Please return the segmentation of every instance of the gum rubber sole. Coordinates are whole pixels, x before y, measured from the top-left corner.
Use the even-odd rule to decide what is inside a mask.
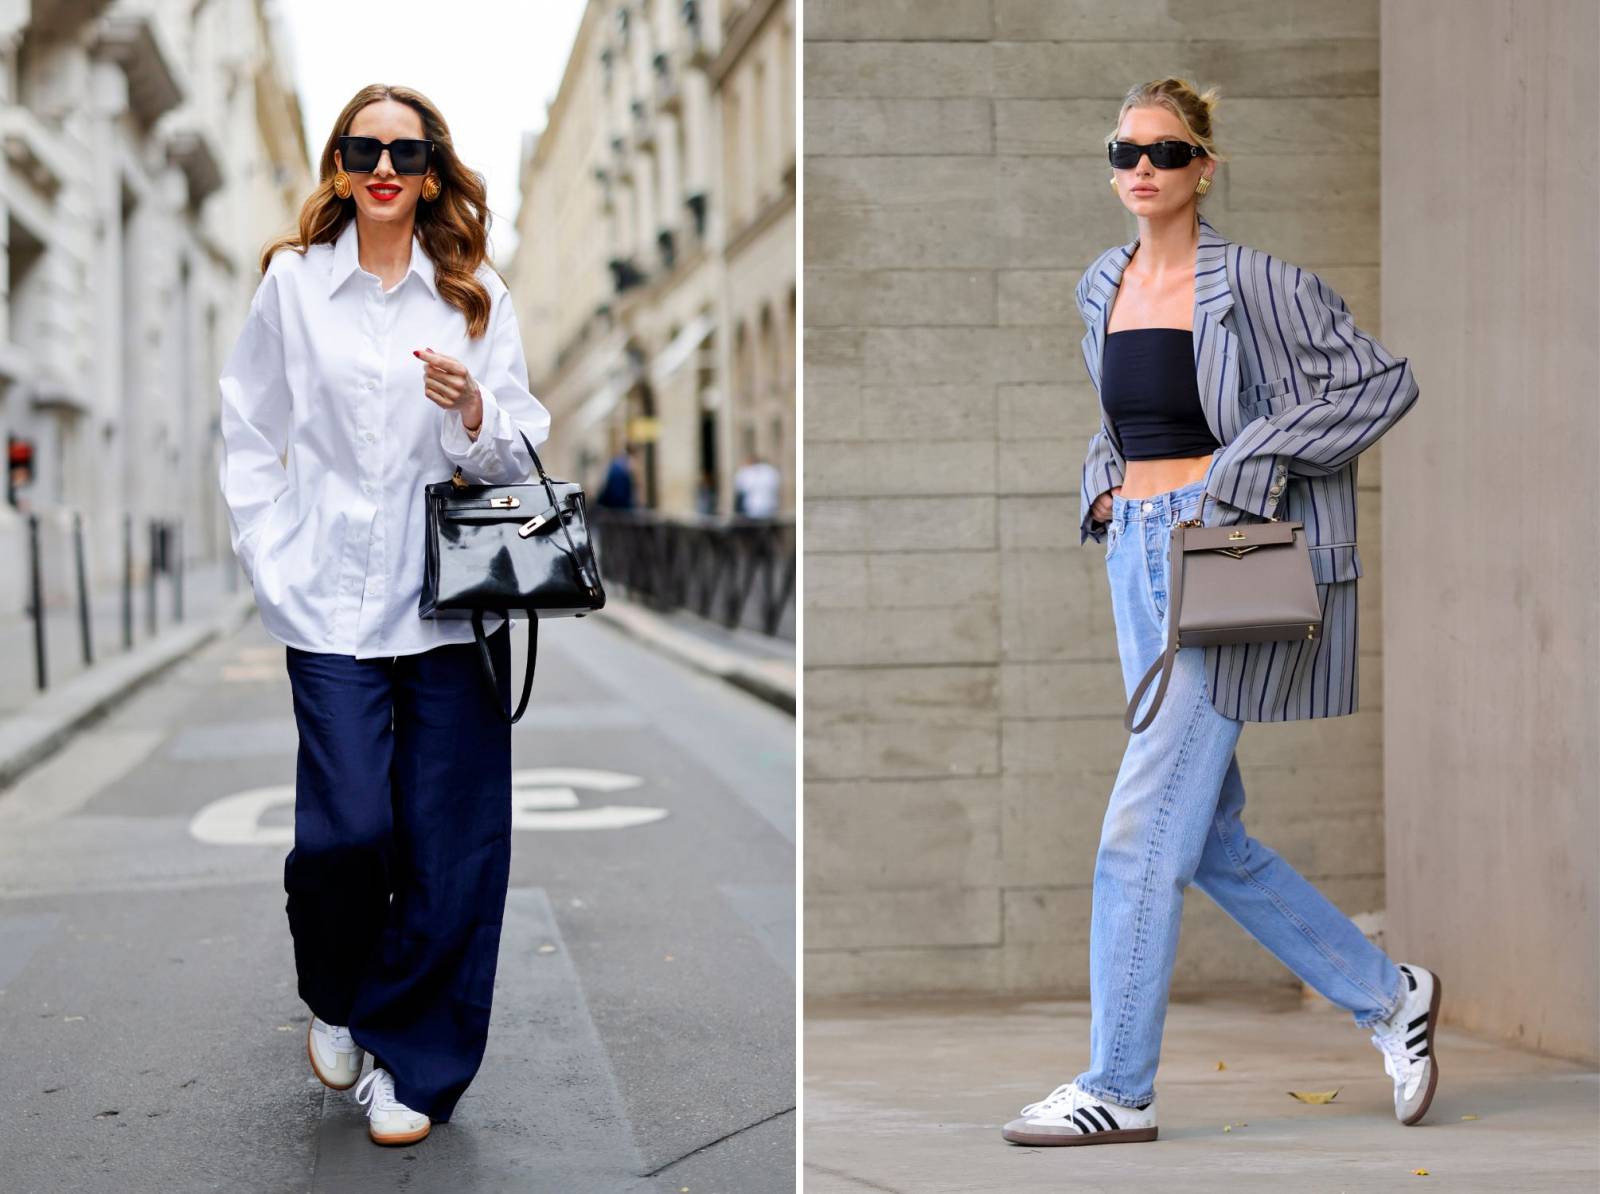
[[[318,1063],[312,1043],[312,1028],[308,1025],[306,1044],[308,1059],[315,1075],[323,1084],[331,1089],[342,1091],[347,1090],[354,1086],[359,1079],[359,1075],[346,1084],[340,1085],[328,1080]]]
[[[1157,1139],[1158,1125],[1146,1128],[1110,1130],[1091,1133],[1038,1130],[1003,1128],[1002,1133],[1004,1139],[1015,1144],[1046,1147],[1153,1141]]]
[[[1438,1008],[1441,1000],[1442,984],[1436,972],[1433,976],[1434,982],[1434,989],[1431,995],[1426,1043],[1430,1062],[1427,1086],[1423,1099],[1415,1111],[1401,1121],[1403,1125],[1410,1126],[1421,1120],[1430,1106],[1438,1080],[1439,1068],[1434,1048],[1434,1032],[1437,1025]]]
[[[387,1146],[405,1145],[417,1142],[428,1136],[431,1130],[431,1122],[411,1132],[380,1135],[373,1131],[369,1122],[369,1137],[374,1143]]]

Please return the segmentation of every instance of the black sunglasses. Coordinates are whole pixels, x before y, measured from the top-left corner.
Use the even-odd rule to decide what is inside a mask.
[[[1137,166],[1142,154],[1148,152],[1152,166],[1161,169],[1174,169],[1186,166],[1195,158],[1207,156],[1205,148],[1176,138],[1144,145],[1124,140],[1114,140],[1108,144],[1108,155],[1111,166],[1121,169],[1130,169]]]
[[[424,139],[397,139],[386,143],[372,137],[358,136],[340,136],[338,144],[346,171],[365,173],[375,171],[384,148],[389,148],[392,167],[398,175],[415,175],[425,173],[430,160],[433,141]]]

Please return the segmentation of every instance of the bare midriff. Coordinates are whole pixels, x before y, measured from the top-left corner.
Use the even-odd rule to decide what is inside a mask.
[[[1124,480],[1118,495],[1127,499],[1151,497],[1180,488],[1204,477],[1215,453],[1210,453],[1202,456],[1126,461]]]

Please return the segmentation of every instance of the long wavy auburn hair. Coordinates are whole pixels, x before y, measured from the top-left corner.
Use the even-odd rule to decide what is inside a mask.
[[[357,214],[355,197],[340,199],[331,183],[338,169],[334,156],[340,136],[348,134],[357,113],[373,102],[390,99],[408,105],[420,115],[424,137],[435,142],[429,168],[438,174],[441,190],[435,201],[418,200],[414,218],[416,232],[435,267],[435,282],[441,297],[464,314],[469,336],[475,338],[485,333],[492,303],[487,290],[474,276],[478,266],[486,261],[490,214],[484,177],[464,166],[456,155],[448,125],[435,105],[417,90],[399,85],[370,84],[357,92],[342,109],[324,146],[319,163],[319,183],[301,206],[297,231],[277,238],[264,248],[259,265],[264,275],[276,251],[286,248],[304,254],[312,244],[333,242]]]

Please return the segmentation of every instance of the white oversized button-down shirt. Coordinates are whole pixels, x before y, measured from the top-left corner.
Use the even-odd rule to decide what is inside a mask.
[[[222,455],[218,481],[228,508],[233,549],[253,587],[262,624],[275,639],[304,650],[366,658],[403,655],[474,639],[470,621],[423,619],[417,614],[424,567],[425,483],[447,480],[458,464],[470,483],[524,483],[534,469],[519,428],[536,447],[549,436],[550,412],[530,393],[519,327],[504,281],[486,263],[476,272],[493,300],[487,332],[469,340],[464,314],[439,297],[432,260],[414,235],[408,273],[390,290],[359,265],[357,224],[352,218],[334,242],[277,251],[251,302],[246,321],[220,378]],[[411,350],[429,348],[462,361],[481,388],[483,415],[477,440],[468,437],[460,413],[438,407],[424,392],[424,364]],[[500,614],[485,614],[486,632],[504,623]]]

